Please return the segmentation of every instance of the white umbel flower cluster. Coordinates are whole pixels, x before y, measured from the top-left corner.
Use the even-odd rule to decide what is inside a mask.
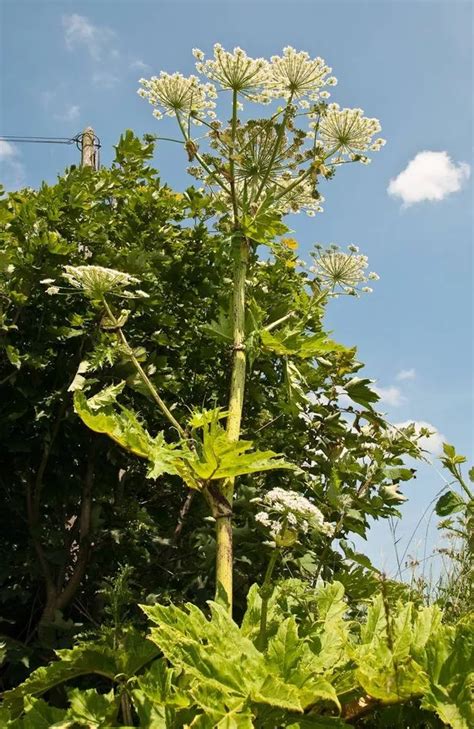
[[[311,217],[322,210],[318,186],[322,178],[330,179],[340,164],[350,162],[369,163],[368,152],[380,149],[386,141],[374,137],[381,129],[378,119],[366,118],[361,109],[342,109],[336,104],[327,104],[328,90],[338,82],[323,59],[287,46],[280,54],[267,59],[250,57],[238,46],[230,52],[217,43],[208,59],[201,49],[193,49],[199,76],[163,73],[148,80],[141,79],[142,88],[137,92],[155,107],[154,116],[176,116],[190,163],[189,173],[201,182],[207,195],[218,200],[220,210],[232,210],[236,219],[247,219],[275,212],[281,215],[306,211]],[[239,114],[242,100],[264,103],[282,99],[284,103],[266,118],[243,120]],[[217,91],[233,93],[232,122],[226,123],[217,117],[214,110]],[[197,139],[192,137],[189,122],[206,126],[206,133]]]
[[[256,514],[256,521],[268,530],[271,537],[277,547],[288,547],[296,542],[299,533],[306,534],[310,532],[317,532],[331,537],[334,532],[334,526],[324,520],[322,512],[305,497],[294,491],[277,487],[266,493],[262,501],[263,510]]]
[[[196,65],[198,72],[206,76],[213,82],[217,83],[221,88],[233,91],[241,94],[250,100],[262,103],[268,103],[270,99],[267,89],[269,74],[269,62],[263,58],[254,59],[249,57],[243,49],[236,47],[232,52],[226,51],[218,42],[213,47],[214,57],[206,60],[203,52],[198,49],[193,49],[193,54],[197,60]]]
[[[138,89],[138,94],[155,107],[154,116],[160,118],[165,114],[172,116],[176,114],[195,115],[196,118],[202,118],[215,107],[215,103],[212,99],[216,97],[215,87],[211,84],[202,84],[196,76],[185,77],[179,73],[169,74],[165,72],[161,72],[159,77],[153,76],[149,80],[142,78],[139,82],[143,88]]]
[[[65,271],[62,275],[68,282],[72,286],[83,291],[90,299],[99,300],[108,294],[119,295],[125,298],[134,298],[137,296],[147,296],[146,292],[136,291],[134,293],[127,290],[125,287],[139,283],[139,279],[126,273],[113,269],[92,265],[85,265],[83,266],[65,266]]]
[[[309,268],[315,275],[318,282],[323,286],[332,291],[340,287],[344,293],[355,296],[360,292],[371,293],[372,289],[367,286],[359,286],[370,280],[378,280],[379,276],[374,272],[367,273],[368,261],[367,256],[358,253],[359,249],[353,245],[348,246],[348,253],[339,250],[338,246],[333,244],[328,250],[323,250],[321,246],[316,246],[316,253],[312,254],[315,264]]]
[[[326,78],[332,70],[321,57],[312,59],[307,52],[303,51],[298,52],[293,48],[289,46],[284,48],[282,56],[272,56],[269,71],[269,89],[274,97],[288,99],[292,98],[296,100],[305,97],[312,101],[317,101],[320,97],[320,89],[327,85],[334,85],[338,82],[334,77]]]
[[[351,109],[347,108],[341,109],[338,104],[333,103],[328,106],[319,123],[318,128],[320,138],[327,152],[347,155],[352,158],[360,156],[362,162],[369,161],[363,153],[369,149],[377,151],[386,143],[384,139],[372,140],[374,136],[381,131],[381,125],[377,119],[364,117],[363,109]]]
[[[283,194],[278,202],[278,208],[284,214],[304,211],[308,216],[313,217],[318,213],[323,212],[322,204],[325,198],[321,195],[315,196],[314,186],[309,179],[303,181],[294,187],[294,179],[289,179],[288,181],[282,180],[279,184],[277,189]],[[287,187],[287,191],[283,193],[284,188]]]

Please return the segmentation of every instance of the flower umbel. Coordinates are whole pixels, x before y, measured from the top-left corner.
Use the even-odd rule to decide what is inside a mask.
[[[216,43],[209,59],[200,49],[193,49],[197,70],[201,77],[162,73],[147,80],[141,79],[142,87],[138,93],[156,107],[154,113],[159,118],[164,113],[176,117],[190,164],[188,172],[202,183],[206,193],[217,203],[218,215],[224,216],[232,209],[233,225],[243,221],[247,228],[262,229],[262,217],[280,216],[304,210],[310,217],[322,211],[322,199],[318,187],[321,180],[333,177],[339,165],[350,162],[370,163],[367,153],[381,148],[386,141],[373,137],[381,128],[377,119],[365,118],[361,109],[341,109],[338,104],[327,104],[328,89],[338,83],[325,60],[287,46],[281,54],[270,59],[251,58],[240,47],[229,51]],[[242,120],[239,114],[242,99],[265,103],[280,98],[284,102],[264,118]],[[232,113],[230,123],[218,118],[214,110],[217,88],[222,92],[229,91],[232,95]],[[192,137],[190,122],[206,127],[206,132],[196,139]],[[252,225],[259,218],[258,225]]]
[[[241,94],[254,101],[265,103],[269,101],[269,97],[265,89],[268,83],[269,71],[269,62],[262,58],[255,59],[248,57],[245,51],[238,47],[234,48],[233,53],[226,50],[217,42],[214,46],[214,59],[204,60],[204,53],[198,49],[193,49],[193,54],[197,58],[196,69],[212,81],[217,83],[223,89],[228,89]]]
[[[170,74],[161,72],[159,77],[154,76],[150,79],[140,79],[143,88],[138,90],[138,94],[143,98],[148,99],[149,103],[156,107],[154,114],[157,118],[161,118],[163,109],[166,114],[173,116],[180,113],[189,114],[193,113],[198,117],[204,115],[206,111],[214,108],[215,104],[211,99],[215,94],[215,90],[212,84],[202,84],[196,76],[185,77],[179,73]]]
[[[356,288],[361,284],[365,284],[369,280],[377,280],[378,276],[373,272],[367,275],[366,271],[368,264],[368,260],[366,256],[358,253],[358,248],[352,245],[348,246],[349,254],[341,251],[334,245],[328,250],[324,251],[319,247],[313,256],[314,264],[310,269],[315,273],[317,281],[325,287],[333,291],[338,287],[342,288],[344,293],[355,295],[360,291],[370,294],[373,290],[369,287]]]
[[[359,155],[370,148],[376,151],[386,143],[382,138],[372,142],[373,136],[382,130],[378,119],[363,117],[363,109],[340,109],[339,104],[330,104],[319,124],[319,133],[321,141],[328,152],[336,152],[349,155]],[[367,161],[363,157],[360,161]]]
[[[134,298],[136,294],[126,290],[127,286],[140,283],[139,279],[126,273],[111,269],[93,265],[85,266],[65,266],[65,271],[62,275],[74,288],[82,290],[90,299],[99,300],[108,294],[118,294],[125,298]]]
[[[262,526],[268,529],[271,536],[277,546],[282,547],[290,546],[297,541],[298,533],[318,532],[330,536],[334,533],[334,526],[325,521],[322,512],[311,502],[305,497],[294,491],[276,487],[264,495],[262,502],[263,510],[258,513],[255,518]]]
[[[314,101],[318,100],[320,89],[326,85],[335,85],[336,79],[329,79],[325,78],[332,70],[321,57],[311,59],[308,53],[304,51],[298,52],[293,48],[289,46],[284,48],[282,56],[271,56],[271,62],[269,88],[275,97],[292,98],[296,99],[305,96]]]

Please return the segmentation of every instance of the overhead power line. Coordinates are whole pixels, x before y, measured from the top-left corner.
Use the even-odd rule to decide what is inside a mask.
[[[99,137],[95,134],[92,128],[88,128],[72,137],[25,136],[17,135],[0,135],[0,141],[15,143],[61,144],[66,145],[70,145],[75,144],[81,153],[81,163],[98,169],[100,164],[99,159],[101,144]]]

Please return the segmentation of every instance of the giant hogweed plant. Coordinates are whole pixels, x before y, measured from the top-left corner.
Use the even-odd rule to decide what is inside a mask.
[[[254,727],[443,726],[466,729],[472,721],[469,678],[472,630],[467,619],[456,626],[443,626],[438,608],[417,609],[413,604],[393,604],[383,578],[376,597],[359,607],[347,605],[341,583],[321,584],[320,577],[335,536],[363,528],[367,514],[386,515],[402,498],[397,484],[412,477],[399,458],[405,453],[418,454],[414,433],[389,428],[371,407],[377,399],[366,380],[349,377],[356,369],[353,351],[336,344],[320,331],[308,334],[309,310],[319,311],[330,295],[355,294],[376,274],[366,274],[367,261],[356,250],[317,252],[313,270],[304,276],[308,290],[269,323],[249,285],[256,270],[273,266],[256,255],[259,244],[269,246],[276,260],[295,267],[294,242],[281,218],[288,212],[317,212],[321,202],[316,183],[343,164],[366,160],[369,147],[380,148],[383,140],[373,141],[379,122],[365,119],[360,110],[344,110],[326,105],[327,87],[334,84],[324,63],[289,49],[269,62],[249,59],[238,49],[230,55],[217,46],[213,60],[205,61],[197,50],[198,68],[211,83],[164,74],[143,84],[143,95],[177,120],[194,175],[203,180],[216,214],[216,226],[233,253],[232,312],[208,327],[233,347],[227,408],[197,409],[189,402],[189,418],[183,419],[164,399],[141,352],[126,338],[127,300],[147,298],[139,280],[130,274],[98,266],[67,266],[64,273],[69,288],[86,294],[105,332],[133,366],[142,387],[176,435],[174,439],[149,433],[137,412],[122,404],[126,384],[123,380],[91,395],[90,362],[84,359],[73,382],[75,410],[87,425],[147,462],[149,478],[172,475],[206,498],[217,527],[216,599],[206,613],[194,605],[142,606],[153,626],[148,640],[127,626],[57,653],[60,660],[36,671],[22,685],[6,693],[1,719],[9,727],[84,726],[229,727]],[[294,464],[272,450],[256,450],[251,441],[240,439],[249,366],[264,355],[279,361],[289,393],[289,408],[306,428],[329,440],[308,453],[315,461]],[[236,478],[280,470],[292,474],[297,492],[287,488],[288,478],[256,498],[255,519],[270,555],[263,585],[250,588],[247,611],[240,627],[232,619],[232,514]],[[318,541],[323,550],[310,584],[295,580],[274,582],[277,562],[291,558],[302,544]],[[86,674],[95,674],[110,691],[68,689],[69,708],[57,708],[42,701],[43,693]],[[240,121],[240,100],[282,105],[264,120]],[[215,84],[231,92],[232,117],[227,127],[214,118]],[[351,424],[344,428],[338,397],[345,393],[364,410],[346,409]],[[315,371],[332,380],[333,386],[309,396]],[[329,462],[328,487],[321,491],[317,473],[328,469],[326,451],[337,464]],[[343,491],[342,479],[360,481],[353,498]],[[344,553],[367,567],[367,562],[341,541]],[[304,487],[321,498],[318,506],[298,492]],[[50,295],[61,293],[60,284],[46,280]],[[206,129],[203,138],[190,135],[194,123]],[[317,415],[324,408],[335,411],[319,421]],[[365,500],[364,517],[355,506]]]
[[[153,105],[156,118],[166,114],[175,118],[185,152],[192,165],[187,170],[202,183],[216,213],[215,225],[233,252],[231,334],[232,358],[228,402],[208,411],[194,411],[187,422],[179,422],[145,371],[123,332],[128,312],[113,305],[114,300],[143,295],[132,276],[116,271],[92,266],[66,267],[65,277],[72,286],[83,291],[94,306],[103,311],[102,328],[116,333],[123,351],[127,353],[141,381],[177,434],[175,443],[165,442],[162,434],[152,437],[142,426],[136,414],[116,403],[125,383],[114,385],[88,399],[78,386],[75,396],[76,411],[91,429],[105,434],[150,463],[149,476],[154,479],[165,473],[180,476],[189,488],[201,492],[209,503],[216,526],[216,582],[217,590],[232,610],[232,507],[236,477],[274,469],[299,469],[299,465],[289,463],[272,451],[254,451],[250,441],[240,440],[248,362],[252,344],[247,322],[252,313],[246,283],[260,262],[257,251],[260,244],[273,250],[294,245],[293,239],[280,239],[289,230],[282,221],[285,214],[304,211],[311,216],[322,210],[318,181],[333,176],[337,168],[351,162],[369,162],[367,152],[379,150],[385,141],[374,136],[381,130],[378,120],[365,117],[361,109],[343,109],[326,101],[336,80],[323,60],[289,48],[270,60],[249,58],[240,48],[229,53],[216,44],[213,58],[206,60],[200,50],[194,50],[200,77],[165,73],[142,82],[139,93]],[[316,304],[330,295],[357,294],[358,290],[371,291],[364,284],[377,274],[366,274],[367,261],[353,246],[347,253],[334,249],[317,254],[312,285]],[[322,336],[304,341],[304,327],[296,301],[280,318],[261,328],[260,341],[277,354],[301,354],[306,345],[306,357],[324,356],[344,349]],[[231,119],[227,124],[216,117],[216,98],[227,91],[230,96]],[[244,118],[243,103],[270,105],[266,118]],[[286,360],[289,377],[296,389],[301,377],[295,364]],[[52,286],[48,291],[55,294],[59,287]],[[283,327],[291,321],[293,332]],[[199,136],[192,131],[199,126]]]

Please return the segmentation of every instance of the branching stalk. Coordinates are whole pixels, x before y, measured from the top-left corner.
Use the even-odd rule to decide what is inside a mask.
[[[157,390],[148,377],[137,359],[123,331],[105,298],[104,297],[103,303],[109,318],[112,323],[117,329],[116,333],[118,338],[143,383],[162,412],[168,420],[176,429],[181,436],[185,438],[185,432],[166,405],[160,396]]]

